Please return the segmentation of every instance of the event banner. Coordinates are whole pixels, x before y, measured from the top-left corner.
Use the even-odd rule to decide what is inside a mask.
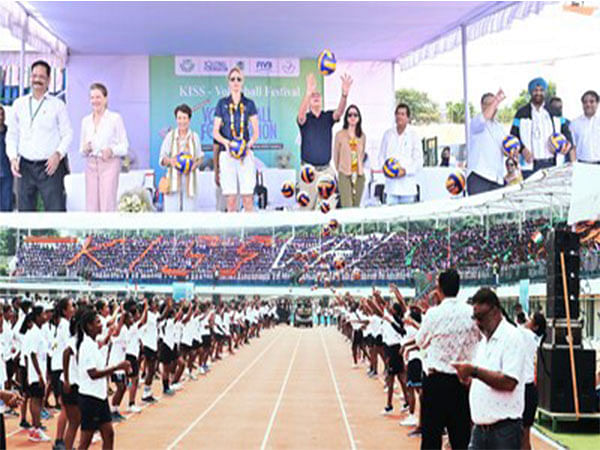
[[[167,132],[176,126],[173,110],[176,106],[185,102],[193,109],[192,128],[200,136],[206,160],[212,158],[212,135],[215,106],[220,98],[228,96],[227,73],[234,66],[239,66],[245,73],[244,94],[255,102],[258,109],[260,136],[253,153],[268,167],[287,168],[299,168],[300,160],[299,152],[300,139],[296,119],[299,106],[305,91],[305,77],[311,70],[316,76],[319,90],[323,92],[323,80],[316,68],[315,60],[303,60],[290,58],[264,59],[245,57],[237,58],[225,57],[173,56],[151,56],[150,61],[150,129],[151,135],[150,164],[159,178],[164,171],[159,164],[159,154],[162,141]]]

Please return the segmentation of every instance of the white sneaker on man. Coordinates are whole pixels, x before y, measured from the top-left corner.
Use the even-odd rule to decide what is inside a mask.
[[[409,414],[405,419],[400,422],[400,425],[403,426],[416,426],[418,422],[417,416],[413,414]]]
[[[141,408],[134,404],[135,405],[129,405],[127,409],[128,412],[133,413],[139,413],[142,411]]]
[[[45,434],[43,430],[39,429],[32,429],[29,433],[29,440],[33,442],[50,442],[51,438]]]
[[[176,390],[174,391],[179,391],[183,389],[183,387],[181,383],[175,383],[171,385],[171,389]]]

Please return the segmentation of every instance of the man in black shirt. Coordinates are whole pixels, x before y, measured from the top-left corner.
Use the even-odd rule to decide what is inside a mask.
[[[309,73],[306,79],[306,93],[301,103],[297,119],[301,134],[301,165],[309,164],[314,167],[316,176],[312,183],[306,184],[300,178],[298,186],[300,190],[307,192],[310,197],[310,202],[305,209],[314,209],[316,202],[316,185],[319,178],[325,174],[335,177],[335,171],[330,165],[332,153],[332,127],[342,116],[346,107],[348,94],[353,80],[349,75],[345,74],[341,77],[342,85],[342,91],[340,101],[336,110],[322,111],[322,98],[321,93],[317,91],[317,85],[314,73]],[[335,209],[335,202],[331,202],[331,206]]]

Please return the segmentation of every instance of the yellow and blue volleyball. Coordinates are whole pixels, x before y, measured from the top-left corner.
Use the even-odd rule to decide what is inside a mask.
[[[336,70],[336,60],[335,56],[331,50],[325,48],[319,55],[317,63],[318,70],[325,76],[330,75]]]
[[[309,194],[304,191],[299,191],[296,197],[297,202],[300,206],[304,207],[308,206],[310,202],[310,198]]]
[[[521,149],[521,143],[518,137],[511,135],[507,135],[504,139],[502,143],[504,155],[508,157],[513,156]]]
[[[175,169],[182,173],[186,174],[190,172],[193,164],[193,158],[191,154],[182,152],[176,156],[176,160]]]
[[[398,178],[401,168],[400,162],[396,159],[390,157],[385,160],[383,167],[383,171],[384,175],[388,178]]]
[[[295,188],[293,183],[289,181],[287,181],[282,184],[281,190],[282,194],[285,198],[290,198],[294,195],[295,191]]]
[[[446,181],[446,190],[453,195],[458,195],[462,193],[465,189],[466,183],[465,177],[463,173],[456,171],[458,172],[451,173],[448,177]]]
[[[563,134],[559,133],[553,133],[550,138],[550,143],[552,148],[555,153],[560,153],[563,148],[567,145],[567,139]]]
[[[331,204],[326,200],[321,200],[319,203],[319,208],[322,213],[327,214],[331,209]]]
[[[248,151],[245,140],[240,139],[232,140],[229,150],[231,156],[236,159],[241,160],[247,155]]]
[[[306,165],[302,167],[300,172],[300,176],[303,182],[307,184],[311,184],[315,179],[316,175],[314,167],[310,165]]]
[[[336,230],[339,226],[339,222],[335,219],[331,219],[329,222],[329,226],[332,230]]]
[[[330,175],[324,175],[318,180],[317,185],[317,191],[320,198],[324,199],[328,199],[335,193],[336,185],[335,179]]]

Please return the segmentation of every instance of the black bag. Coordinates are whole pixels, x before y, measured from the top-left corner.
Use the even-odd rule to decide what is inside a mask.
[[[268,202],[268,193],[267,189],[263,183],[263,175],[260,171],[256,171],[256,184],[254,190],[254,194],[256,198],[256,203],[259,209],[266,209]]]

